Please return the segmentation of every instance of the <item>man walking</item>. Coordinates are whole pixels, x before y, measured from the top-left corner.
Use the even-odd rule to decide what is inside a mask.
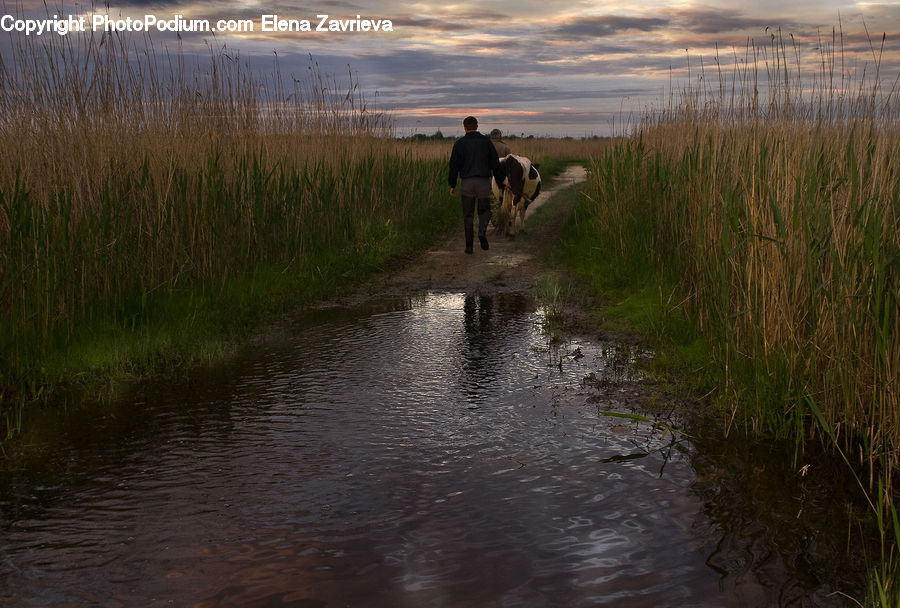
[[[492,194],[491,175],[501,184],[505,182],[505,176],[496,149],[489,138],[478,131],[478,123],[476,117],[468,116],[463,121],[465,135],[454,143],[449,162],[449,178],[450,194],[455,196],[457,179],[461,177],[461,193],[464,221],[466,253],[473,254],[474,228],[474,215],[477,204],[479,222],[479,238],[482,249],[487,250],[489,246],[486,235],[491,213],[490,206]]]

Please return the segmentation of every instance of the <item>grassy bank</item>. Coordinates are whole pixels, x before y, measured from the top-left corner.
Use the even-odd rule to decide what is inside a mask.
[[[665,112],[649,114],[632,136],[592,162],[589,179],[566,236],[566,258],[590,286],[616,302],[623,316],[638,316],[644,328],[672,346],[698,383],[711,388],[726,431],[738,424],[762,437],[791,437],[801,446],[811,440],[832,445],[855,471],[884,536],[879,565],[874,568],[873,603],[897,605],[896,573],[900,532],[896,519],[894,482],[900,461],[900,188],[896,149],[900,143],[894,91],[875,79],[823,78],[799,82],[799,66],[780,70],[789,63],[781,40],[766,57],[778,57],[778,67],[756,55],[754,63],[721,77],[719,88],[685,89]]]
[[[312,67],[307,79],[286,90],[277,71],[262,81],[232,56],[209,55],[193,71],[181,64],[162,81],[157,64],[179,59],[155,54],[146,42],[109,37],[81,39],[81,44],[30,38],[4,59],[0,76],[0,141],[7,152],[0,161],[0,422],[13,427],[21,404],[61,384],[167,366],[220,353],[225,343],[269,314],[316,299],[427,243],[458,218],[457,204],[447,195],[445,160],[421,155],[391,139],[386,118],[369,109],[352,82],[343,90]]]

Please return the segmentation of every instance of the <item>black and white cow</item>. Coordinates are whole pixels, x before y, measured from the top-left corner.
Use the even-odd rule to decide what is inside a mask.
[[[509,183],[509,187],[503,187],[492,180],[494,194],[500,202],[500,210],[497,226],[497,230],[512,236],[516,234],[519,228],[524,229],[525,214],[528,206],[541,192],[541,178],[536,166],[528,158],[510,154],[500,159],[500,163],[504,167]]]

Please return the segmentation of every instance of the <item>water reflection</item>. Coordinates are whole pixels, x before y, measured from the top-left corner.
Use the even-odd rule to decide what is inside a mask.
[[[520,316],[529,308],[534,309],[533,302],[521,294],[501,294],[495,295],[469,294],[464,297],[463,310],[463,345],[459,352],[462,374],[461,383],[465,388],[468,402],[473,405],[484,402],[488,396],[487,389],[497,382],[497,376],[501,370],[507,353],[501,351],[507,344],[502,334],[505,329],[504,315]]]
[[[475,403],[484,400],[485,396],[482,389],[488,386],[492,378],[497,373],[496,364],[497,358],[491,356],[490,350],[494,338],[492,329],[493,307],[493,297],[488,295],[483,296],[467,295],[464,304],[464,334],[465,346],[462,355],[464,377],[469,401]]]
[[[819,605],[840,605],[830,594],[837,578],[804,578],[789,560],[742,560],[740,551],[780,553],[779,534],[791,539],[790,523],[776,523],[760,542],[745,508],[726,511],[719,504],[745,505],[756,497],[733,490],[721,495],[719,464],[701,459],[692,443],[663,426],[609,413],[626,412],[634,377],[626,363],[640,354],[626,347],[579,340],[552,341],[542,330],[542,315],[533,301],[520,295],[429,294],[415,301],[378,303],[357,310],[326,310],[304,316],[250,346],[233,364],[176,382],[141,385],[129,401],[108,409],[48,413],[14,452],[0,481],[0,579],[6,582],[0,602],[13,606],[77,605],[328,606],[742,606],[801,604],[812,596]],[[741,513],[735,529],[723,514]]]

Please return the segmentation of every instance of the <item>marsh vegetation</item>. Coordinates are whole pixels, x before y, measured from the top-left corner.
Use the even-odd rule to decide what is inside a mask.
[[[366,103],[352,77],[346,89],[311,65],[302,77],[280,74],[276,60],[268,77],[252,73],[244,59],[216,50],[189,67],[182,55],[160,52],[148,41],[108,35],[70,43],[71,38],[28,39],[0,64],[0,141],[7,152],[0,160],[0,273],[2,386],[8,395],[26,386],[25,393],[88,373],[114,373],[202,355],[204,341],[215,351],[220,337],[255,318],[259,310],[278,310],[313,297],[440,233],[456,215],[443,191],[438,158],[418,155],[389,141],[389,119]]]
[[[205,57],[157,48],[150,38],[107,34],[100,36],[26,37],[0,59],[0,142],[7,152],[0,159],[0,382],[2,420],[9,429],[17,427],[23,403],[64,385],[172,367],[220,356],[230,340],[270,315],[320,298],[433,241],[458,220],[457,202],[448,196],[446,185],[447,142],[409,142],[393,137],[391,117],[366,101],[352,72],[340,78],[323,73],[312,58],[304,74],[282,73],[276,55],[267,69],[251,68],[249,59],[212,46]],[[589,146],[574,150],[551,140],[528,141],[527,154],[550,156],[565,152],[587,158]]]
[[[804,74],[798,49],[779,34],[767,46],[748,46],[746,56],[727,67],[726,57],[680,91],[673,91],[665,107],[648,112],[630,137],[590,163],[590,179],[569,234],[569,258],[600,290],[629,286],[651,305],[645,323],[662,338],[688,346],[697,335],[706,343],[693,363],[718,406],[725,432],[739,426],[761,437],[791,437],[798,443],[797,468],[803,467],[803,445],[810,440],[829,444],[852,466],[883,536],[872,595],[882,605],[895,605],[900,529],[897,525],[895,476],[900,464],[900,176],[897,83],[881,81],[879,43],[872,42],[873,64],[852,73],[843,69],[842,31],[820,45],[819,71]],[[589,259],[578,260],[583,251],[595,252]]]
[[[324,296],[425,245],[459,222],[458,202],[447,195],[445,165],[449,146],[443,141],[402,141],[392,137],[390,117],[367,103],[350,73],[349,86],[321,73],[312,61],[305,75],[282,74],[275,57],[267,77],[250,70],[247,60],[218,49],[189,64],[184,55],[156,50],[148,39],[105,37],[28,39],[0,62],[0,194],[0,409],[6,434],[17,424],[21,403],[60,383],[178,365],[220,353],[228,340],[266,317]],[[550,174],[568,160],[585,161],[590,172],[562,246],[565,263],[600,292],[623,289],[650,303],[647,329],[663,340],[696,344],[694,366],[718,407],[723,427],[796,440],[798,456],[810,440],[831,445],[853,469],[883,537],[873,574],[872,602],[895,603],[900,541],[894,482],[900,459],[900,201],[896,82],[882,82],[877,42],[872,45],[875,69],[852,76],[842,68],[838,36],[821,46],[821,71],[806,75],[793,60],[798,53],[779,36],[727,69],[723,63],[646,115],[629,136],[608,141],[519,139],[516,152],[539,161]]]

